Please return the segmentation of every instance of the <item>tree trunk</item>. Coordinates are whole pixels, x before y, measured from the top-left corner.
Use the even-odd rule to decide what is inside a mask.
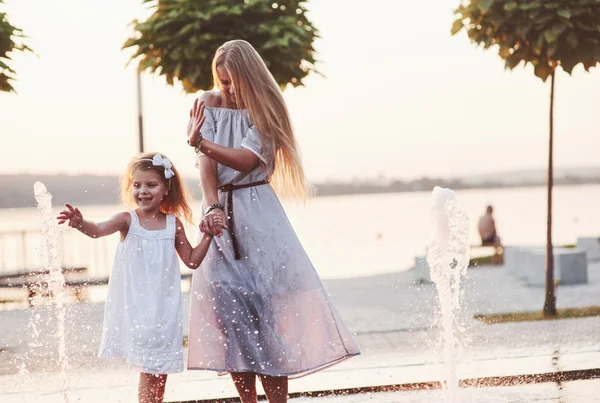
[[[141,73],[138,69],[137,76],[137,81],[136,81],[138,113],[138,139],[139,153],[144,153],[144,140],[143,127],[143,123],[142,102]]]
[[[552,317],[557,316],[554,277],[554,263],[552,237],[552,200],[553,178],[553,132],[554,110],[555,76],[556,70],[553,70],[551,77],[550,112],[549,139],[548,170],[547,193],[547,227],[546,250],[546,273],[545,296],[545,300],[543,312],[544,317]]]

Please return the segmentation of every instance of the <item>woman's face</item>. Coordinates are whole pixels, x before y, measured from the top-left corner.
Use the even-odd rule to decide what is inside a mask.
[[[235,90],[232,83],[231,78],[228,73],[226,69],[222,66],[218,66],[216,69],[218,78],[222,88],[223,92],[227,98],[227,104],[236,106],[235,97]]]

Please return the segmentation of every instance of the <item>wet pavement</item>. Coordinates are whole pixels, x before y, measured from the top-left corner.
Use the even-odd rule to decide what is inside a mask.
[[[290,393],[292,398],[302,393],[313,392],[312,400],[354,402],[372,400],[384,402],[405,401],[438,401],[436,396],[444,396],[443,391],[420,392],[411,389],[439,388],[444,369],[444,364],[418,362],[417,357],[409,363],[401,352],[360,357],[344,362],[337,366],[313,375],[290,381]],[[545,354],[535,354],[493,359],[474,359],[458,365],[458,376],[462,380],[461,396],[465,396],[465,402],[485,401],[483,389],[490,391],[496,400],[490,401],[528,402],[528,391],[539,392],[547,399],[557,395],[559,389],[552,387],[541,388],[518,385],[509,387],[489,386],[498,385],[545,382],[549,384],[598,385],[599,383],[574,383],[578,380],[600,377],[600,351],[590,349],[563,353],[549,351]],[[136,399],[136,374],[121,368],[99,370],[97,373],[69,370],[70,402],[130,402]],[[235,390],[229,377],[206,372],[186,371],[169,377],[165,401],[170,402],[196,402],[222,401],[235,395]],[[63,402],[56,373],[38,373],[26,375],[12,375],[2,377],[2,402]],[[587,389],[571,388],[563,393],[565,397],[575,391],[580,395]],[[291,399],[301,401],[309,397]],[[579,401],[578,400],[556,400],[552,401]]]
[[[546,378],[524,377],[523,383],[549,379],[553,382],[515,386],[464,388],[459,392],[460,402],[594,402],[591,390],[600,388],[597,380],[577,380],[596,376],[592,370],[600,368],[600,317],[550,321],[528,322],[487,325],[471,318],[476,313],[540,310],[543,303],[543,289],[528,287],[500,267],[470,269],[465,285],[460,338],[464,347],[457,356],[459,378],[466,380],[479,380],[508,379],[517,375],[542,375]],[[309,398],[316,401],[438,402],[445,396],[444,391],[397,391],[413,385],[433,386],[443,377],[444,365],[440,364],[441,351],[436,292],[432,284],[415,282],[415,273],[407,272],[358,279],[325,281],[325,285],[348,326],[355,335],[363,354],[324,371],[290,382],[292,397],[301,392],[341,390],[348,389],[352,394]],[[63,402],[58,379],[54,316],[51,308],[40,306],[35,308],[0,311],[0,399],[1,403],[24,402]],[[70,386],[69,402],[136,402],[137,375],[117,364],[103,361],[95,357],[100,335],[103,311],[103,303],[68,304],[66,331],[69,369],[66,375]],[[208,372],[187,371],[169,377],[165,401],[186,402],[225,398],[236,395],[231,379]],[[589,272],[589,284],[558,287],[558,307],[600,305],[600,263],[592,263]],[[556,374],[576,374],[581,375],[556,381]],[[395,387],[393,392],[381,391],[384,386]],[[309,397],[297,397],[290,401],[305,401]],[[189,294],[185,294],[184,307],[189,305]]]
[[[527,403],[531,402],[540,403],[585,403],[600,402],[600,380],[594,379],[592,380],[581,380],[562,383],[544,383],[499,387],[461,388],[458,392],[458,403]],[[389,403],[399,403],[450,402],[447,391],[437,390],[421,391],[380,392],[339,396],[321,397],[315,400],[324,403],[351,403],[366,402]],[[302,397],[289,400],[296,403],[315,401],[313,398]]]

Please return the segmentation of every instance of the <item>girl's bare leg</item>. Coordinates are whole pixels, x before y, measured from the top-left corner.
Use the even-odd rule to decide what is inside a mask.
[[[288,376],[272,376],[260,375],[261,381],[262,384],[269,403],[286,403],[288,395]]]
[[[256,380],[256,374],[247,372],[239,372],[235,373],[230,373],[233,380],[239,395],[242,403],[257,403]]]
[[[167,375],[140,373],[138,389],[138,399],[139,403],[163,403],[164,396],[167,377]]]

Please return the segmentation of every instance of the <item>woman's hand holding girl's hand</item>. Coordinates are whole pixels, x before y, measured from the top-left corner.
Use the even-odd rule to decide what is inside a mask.
[[[196,99],[193,106],[190,110],[190,118],[187,129],[188,143],[193,146],[197,144],[199,137],[199,132],[205,120],[204,111],[205,106],[203,101],[199,101],[199,99]]]
[[[200,231],[207,234],[211,236],[222,236],[223,229],[227,229],[225,213],[219,209],[214,209],[201,220],[200,227]]]
[[[68,225],[73,228],[75,228],[81,225],[83,221],[83,217],[79,209],[69,204],[65,204],[67,210],[61,211],[57,218],[59,220],[58,225],[62,224],[67,221],[69,221]]]

